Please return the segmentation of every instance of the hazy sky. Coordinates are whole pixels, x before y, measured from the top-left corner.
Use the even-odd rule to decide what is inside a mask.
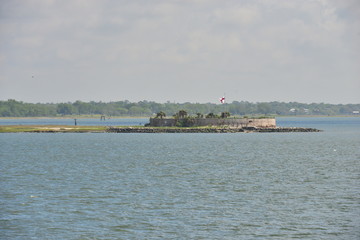
[[[63,102],[79,100],[86,101],[115,101],[124,100],[135,101],[146,100],[160,102],[215,102],[225,93],[228,101],[266,102],[270,101],[332,103],[360,103],[360,1],[354,0],[172,0],[0,0],[0,100],[14,99],[29,102]]]

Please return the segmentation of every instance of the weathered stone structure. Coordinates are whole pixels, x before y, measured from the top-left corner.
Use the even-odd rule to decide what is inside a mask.
[[[276,128],[276,122],[275,118],[264,118],[260,119],[254,118],[192,118],[187,121],[190,127],[201,126],[225,126],[233,128],[245,128],[249,127],[270,128]],[[183,119],[167,118],[150,118],[149,126],[154,127],[175,127],[179,121],[183,121]]]

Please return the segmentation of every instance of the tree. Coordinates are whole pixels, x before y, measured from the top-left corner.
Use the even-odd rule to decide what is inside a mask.
[[[149,110],[147,109],[145,109],[139,106],[131,106],[129,109],[129,113],[134,116],[140,116],[147,113],[149,114]]]
[[[74,106],[77,110],[77,113],[80,114],[91,114],[91,105],[88,103],[86,103],[78,100],[74,103],[73,104],[73,108]]]
[[[190,117],[186,117],[184,118],[178,119],[176,123],[176,126],[179,127],[189,127],[193,126],[195,121],[194,118]]]
[[[226,118],[230,117],[230,113],[228,112],[222,112],[221,114],[221,118]]]
[[[214,113],[210,113],[206,115],[206,118],[216,118],[217,117]]]
[[[162,112],[169,116],[173,115],[177,119],[183,119],[195,114],[195,118],[203,118],[202,113],[216,113],[224,111],[223,105],[211,103],[199,104],[201,103],[173,103],[169,102],[160,104],[155,102],[143,101],[137,103],[126,101],[128,100],[107,103],[103,102],[83,102],[79,100],[73,103],[69,102],[56,104],[57,103],[26,103],[12,99],[5,101],[0,101],[0,116],[5,117],[18,117],[55,116],[59,114],[67,115],[72,114],[96,114],[116,116],[151,116],[155,113]],[[310,114],[319,115],[337,115],[342,114],[346,115],[350,114],[354,111],[359,111],[360,104],[336,104],[315,103],[307,104],[295,102],[272,102],[252,103],[244,101],[234,101],[231,103],[227,103],[227,111],[232,115],[247,115],[268,114],[287,115],[291,114],[304,115]],[[208,114],[208,118],[226,117],[225,115],[219,116],[212,114]]]
[[[197,115],[197,118],[203,118],[205,116],[203,114],[199,113],[195,114]]]
[[[166,115],[164,112],[161,111],[156,114],[156,118],[158,118],[162,119],[167,116]]]
[[[179,118],[184,118],[189,114],[184,110],[180,110],[178,113]]]
[[[59,105],[58,103],[57,109],[57,113],[64,115],[69,115],[73,114],[73,112],[74,108],[72,104],[68,103],[60,103]]]
[[[266,103],[259,103],[257,106],[257,111],[260,113],[266,114],[270,113],[271,109],[271,108],[270,104]]]

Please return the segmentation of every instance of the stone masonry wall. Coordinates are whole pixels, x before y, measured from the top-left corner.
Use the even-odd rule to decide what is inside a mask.
[[[194,122],[193,126],[227,126],[236,128],[249,127],[266,127],[264,128],[276,127],[276,122],[275,118],[256,119],[248,118],[239,119],[233,118],[228,118],[224,119],[218,118],[194,118]],[[176,121],[178,120],[171,118],[166,118],[162,119],[158,118],[150,118],[150,126],[155,127],[171,127],[176,126]]]

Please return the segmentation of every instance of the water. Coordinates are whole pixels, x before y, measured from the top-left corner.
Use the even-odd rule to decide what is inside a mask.
[[[278,124],[284,126],[300,126],[313,127],[325,130],[319,133],[248,133],[226,134],[130,134],[90,133],[74,134],[28,133],[0,134],[1,183],[0,194],[0,239],[360,239],[360,118],[280,118]]]

